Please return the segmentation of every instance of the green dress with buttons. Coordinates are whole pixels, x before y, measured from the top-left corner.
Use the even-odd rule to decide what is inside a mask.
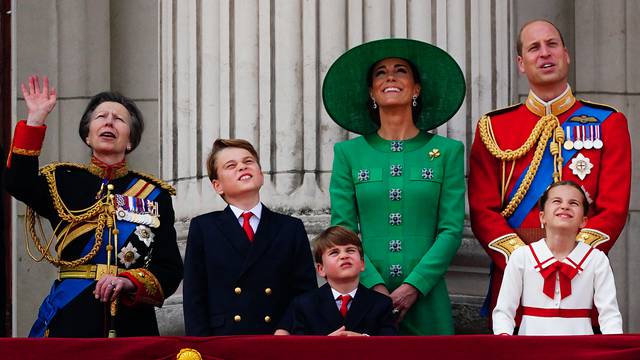
[[[402,141],[390,141],[383,139],[375,133],[335,144],[333,170],[330,186],[332,225],[341,225],[361,234],[365,255],[365,269],[359,281],[369,288],[382,283],[391,292],[403,283],[412,284],[421,294],[400,324],[400,333],[406,335],[445,335],[454,333],[450,301],[444,277],[450,263],[460,245],[464,219],[464,148],[461,142],[422,131],[414,138]]]

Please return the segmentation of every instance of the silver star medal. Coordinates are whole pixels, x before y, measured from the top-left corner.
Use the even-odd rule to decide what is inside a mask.
[[[138,225],[136,228],[135,232],[134,232],[143,243],[148,247],[149,247],[154,240],[155,235],[147,226],[143,225]]]
[[[123,247],[118,255],[118,259],[119,258],[121,263],[125,265],[126,268],[129,268],[140,256],[140,255],[135,247],[130,243],[129,243],[124,247]]]
[[[571,169],[573,174],[580,178],[580,180],[584,180],[586,176],[590,173],[594,165],[589,161],[591,160],[580,153],[575,157],[571,161],[569,168]]]

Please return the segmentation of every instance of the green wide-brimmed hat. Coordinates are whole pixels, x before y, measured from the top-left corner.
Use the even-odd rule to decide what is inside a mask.
[[[325,77],[322,90],[324,106],[333,120],[344,129],[360,134],[369,134],[377,131],[377,126],[374,122],[369,111],[369,92],[367,76],[370,68],[379,61],[388,58],[400,58],[410,61],[418,70],[420,76],[422,109],[415,120],[418,128],[425,130],[431,130],[446,122],[457,112],[463,101],[465,94],[465,83],[462,71],[456,62],[448,53],[433,45],[420,41],[408,39],[384,39],[364,43],[349,50],[342,55],[332,64]]]

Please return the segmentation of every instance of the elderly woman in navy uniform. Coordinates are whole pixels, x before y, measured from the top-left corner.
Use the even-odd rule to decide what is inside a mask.
[[[154,306],[161,306],[165,298],[173,294],[182,279],[183,265],[177,244],[171,196],[176,192],[171,186],[153,177],[127,169],[126,155],[139,144],[143,128],[142,114],[132,100],[114,92],[103,92],[91,98],[79,124],[79,136],[93,150],[89,164],[53,163],[38,169],[38,160],[46,129],[45,120],[56,104],[56,93],[45,76],[42,86],[37,76],[30,76],[27,86],[21,85],[28,112],[27,120],[17,123],[6,169],[6,185],[8,192],[28,206],[26,220],[28,232],[40,254],[32,257],[36,260],[46,259],[60,269],[58,277],[42,304],[29,336],[72,337],[134,336],[159,335]],[[49,239],[42,239],[44,233],[36,231],[40,215],[51,222],[54,233]]]
[[[464,149],[460,142],[428,132],[450,119],[460,107],[465,94],[464,78],[456,62],[444,51],[427,43],[405,39],[387,39],[365,43],[346,52],[329,69],[323,85],[323,100],[328,113],[339,126],[363,136],[335,144],[332,179],[330,185],[332,225],[341,225],[360,233],[365,251],[365,269],[361,277],[362,284],[391,297],[399,320],[400,333],[410,335],[450,334],[454,332],[449,298],[444,275],[461,242],[464,214]]]

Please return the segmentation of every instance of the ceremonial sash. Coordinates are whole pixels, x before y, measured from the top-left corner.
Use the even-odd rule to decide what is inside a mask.
[[[37,318],[29,333],[29,337],[43,337],[47,327],[58,311],[64,307],[81,293],[95,281],[94,279],[64,279],[59,281],[54,281],[49,294],[43,301],[40,307]],[[160,194],[160,189],[144,180],[140,179],[134,178],[128,186],[125,195],[134,196],[148,200],[153,200]],[[127,221],[117,220],[116,225],[119,231],[118,238],[118,248],[123,247],[126,240],[136,228],[136,224]],[[103,230],[103,242],[97,254],[88,262],[91,264],[106,264],[107,254],[106,250],[107,240],[109,236],[109,229]],[[95,241],[95,233],[89,240],[80,255],[85,256],[91,249]],[[113,260],[113,264],[117,263],[117,254]]]
[[[549,139],[544,152],[538,169],[532,181],[531,186],[514,212],[507,220],[508,224],[513,228],[519,228],[522,223],[531,210],[536,206],[539,199],[547,188],[553,181],[553,177],[554,159],[549,150],[549,143],[554,139]],[[567,119],[579,116],[591,117],[597,120],[597,122],[590,122],[589,125],[601,125],[609,116],[614,111],[593,107],[585,104],[570,115]],[[563,168],[571,158],[579,152],[576,149],[568,150],[561,148],[562,154],[564,159]],[[521,174],[511,192],[508,201],[512,199],[523,180],[529,168],[528,166]],[[566,127],[570,121],[568,120],[561,125]]]

